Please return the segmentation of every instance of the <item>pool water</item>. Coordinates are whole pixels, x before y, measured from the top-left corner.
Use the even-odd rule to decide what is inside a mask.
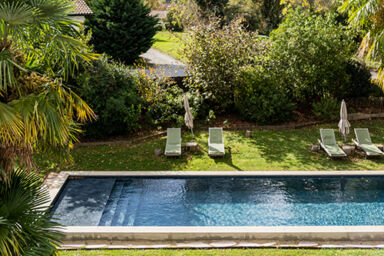
[[[384,225],[384,177],[337,177],[173,177],[169,178],[159,177],[83,177],[71,179],[66,183],[53,208],[53,217],[60,223],[67,226],[310,226],[339,225],[343,226],[356,225]]]

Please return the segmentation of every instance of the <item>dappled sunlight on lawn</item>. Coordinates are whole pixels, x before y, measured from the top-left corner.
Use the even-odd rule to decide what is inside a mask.
[[[73,151],[74,163],[66,166],[62,164],[61,169],[70,170],[173,170],[194,170],[198,171],[213,170],[233,170],[237,171],[256,170],[330,170],[383,169],[384,159],[367,159],[363,156],[356,153],[346,159],[328,159],[324,152],[314,152],[310,151],[311,146],[316,143],[319,136],[319,127],[296,130],[273,131],[269,130],[253,131],[251,138],[245,138],[245,131],[224,131],[224,138],[226,149],[225,157],[212,158],[208,156],[207,149],[208,132],[196,132],[195,140],[199,145],[199,152],[188,152],[183,149],[183,153],[181,157],[166,158],[165,156],[157,157],[153,154],[155,149],[160,149],[164,152],[166,137],[134,145],[80,147]],[[371,130],[372,140],[376,143],[384,143],[384,121],[373,121],[371,122],[352,124],[356,127],[367,127]],[[183,142],[192,141],[190,132],[183,131]],[[341,145],[342,139],[336,131],[337,140]],[[338,128],[336,125],[327,125],[322,127]],[[347,141],[354,137],[351,133]]]

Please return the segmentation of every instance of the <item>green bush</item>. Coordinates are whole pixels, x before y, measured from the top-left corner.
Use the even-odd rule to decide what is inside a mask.
[[[89,5],[95,14],[86,17],[85,24],[87,28],[92,30],[92,36],[90,43],[94,45],[94,49],[99,53],[106,53],[111,56],[116,60],[120,60],[128,64],[133,63],[140,55],[148,50],[153,44],[153,37],[160,28],[158,18],[150,16],[150,7],[141,0],[92,0]]]
[[[182,18],[180,15],[180,14],[177,9],[173,8],[171,8],[168,12],[164,24],[165,22],[165,28],[170,31],[178,32],[182,32],[184,29],[183,23],[182,22]]]
[[[328,94],[333,94],[338,88],[342,88],[348,84],[348,76],[346,70],[347,63],[353,54],[353,48],[354,44],[348,31],[342,26],[337,23],[334,15],[325,16],[313,14],[300,8],[298,8],[288,14],[282,24],[275,30],[271,32],[271,68],[289,94],[292,95],[293,99],[305,107],[309,105],[316,98]]]
[[[348,77],[348,82],[343,84],[338,88],[334,92],[334,96],[339,100],[343,99],[347,99],[361,97],[367,97],[374,93],[378,87],[370,81],[371,75],[370,71],[365,64],[354,60],[349,60],[346,66],[346,73]]]
[[[224,12],[224,10],[229,1],[230,0],[195,0],[195,1],[200,8],[204,14],[208,15],[211,14],[218,16],[223,16]]]
[[[236,108],[240,114],[244,119],[262,124],[268,124],[279,123],[289,121],[292,115],[292,111],[294,110],[294,105],[288,98],[272,78],[267,76],[265,71],[260,68],[248,68],[241,73],[238,84],[235,91],[235,100]]]
[[[141,100],[138,93],[137,80],[137,75],[135,74],[125,66],[108,59],[104,54],[99,60],[93,62],[93,65],[88,67],[86,71],[78,79],[79,88],[77,88],[81,96],[90,106],[95,112],[97,116],[97,120],[86,125],[85,128],[87,137],[100,138],[128,133],[133,131],[140,127],[138,121],[141,115]]]
[[[152,125],[161,128],[174,125],[178,126],[182,126],[184,122],[184,116],[185,112],[183,102],[184,92],[179,86],[172,81],[165,78],[161,78],[142,73],[139,79],[139,89],[143,102],[143,107],[145,111],[146,120]],[[192,91],[187,93],[192,113],[195,119],[197,118],[202,106],[202,100],[197,91]]]
[[[219,21],[208,24],[201,24],[195,27],[193,31],[185,41],[184,54],[187,60],[189,75],[188,79],[186,80],[187,86],[197,89],[204,99],[207,108],[211,109],[218,113],[228,112],[233,108],[234,104],[233,92],[241,67],[254,61],[255,52],[259,50],[259,44],[254,33],[248,33],[237,23],[233,23],[220,29]]]
[[[334,97],[330,96],[323,96],[316,102],[312,105],[312,111],[315,117],[320,120],[324,121],[328,121],[337,120],[339,116],[340,106],[340,102],[337,101]]]

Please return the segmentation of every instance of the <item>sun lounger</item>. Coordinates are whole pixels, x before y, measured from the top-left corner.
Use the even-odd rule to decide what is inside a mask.
[[[209,128],[208,148],[208,155],[211,156],[224,156],[225,154],[225,150],[223,136],[223,129],[221,128]]]
[[[321,141],[320,139],[318,140],[322,149],[326,152],[328,156],[332,158],[341,157],[345,157],[347,156],[345,152],[337,145],[335,137],[334,130],[332,129],[320,129]]]
[[[182,142],[181,135],[181,128],[168,128],[167,131],[167,138],[165,152],[164,154],[167,156],[180,156],[181,154],[181,140]]]
[[[384,153],[376,146],[372,143],[369,131],[367,128],[356,128],[354,129],[356,137],[356,140],[352,139],[356,146],[362,150],[366,155],[367,156],[380,156],[384,155]]]

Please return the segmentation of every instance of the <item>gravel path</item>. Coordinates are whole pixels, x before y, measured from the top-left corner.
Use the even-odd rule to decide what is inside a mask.
[[[185,66],[184,63],[181,62],[168,55],[165,54],[155,49],[151,48],[145,53],[140,56],[144,58],[150,63],[153,64],[161,64],[178,65]]]
[[[149,62],[149,63],[153,65],[153,72],[161,76],[172,77],[182,77],[186,76],[186,65],[183,63],[175,59],[170,56],[163,53],[155,49],[151,48],[145,53],[140,56],[144,58]],[[148,74],[151,71],[147,70]]]

